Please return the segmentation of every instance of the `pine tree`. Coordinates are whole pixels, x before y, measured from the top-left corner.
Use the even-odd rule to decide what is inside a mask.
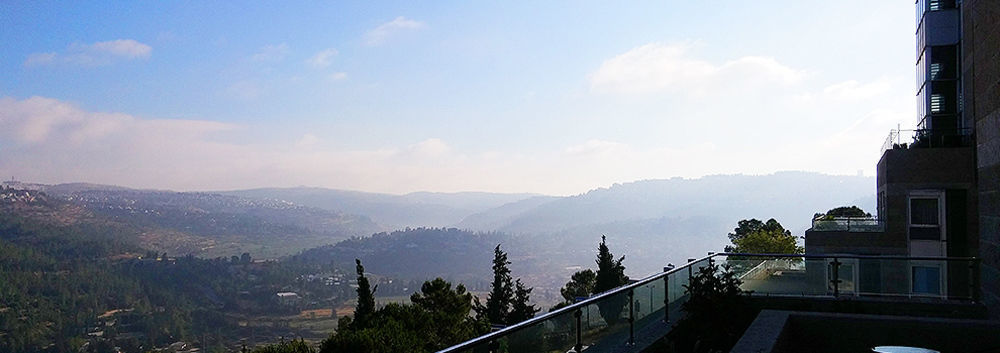
[[[360,259],[356,259],[357,285],[358,283],[357,294],[358,303],[355,312],[354,319],[352,324],[357,328],[364,328],[368,326],[370,318],[375,311],[375,301],[374,294],[377,289],[377,285],[372,289],[368,280],[364,274],[364,269]]]
[[[615,261],[606,243],[606,237],[602,235],[602,240],[598,247],[598,257],[596,261],[598,266],[593,293],[598,294],[624,285],[628,283],[629,279],[624,273],[625,268],[622,264],[624,256]],[[608,325],[613,325],[620,321],[622,315],[626,313],[624,309],[628,301],[624,295],[616,295],[597,304],[602,317]]]
[[[598,247],[598,257],[596,261],[598,266],[595,284],[593,288],[593,294],[597,294],[627,284],[629,279],[624,273],[625,266],[622,263],[624,256],[615,261],[606,243],[606,236],[602,235],[602,240]]]
[[[507,324],[514,293],[512,280],[508,266],[511,262],[507,258],[507,254],[503,252],[498,244],[494,250],[493,268],[494,278],[491,284],[491,291],[488,296],[485,306],[479,304],[478,299],[476,304],[477,318],[486,320],[492,324]]]
[[[514,298],[511,307],[511,311],[508,318],[508,324],[510,325],[533,318],[540,309],[533,304],[529,304],[530,298],[530,294],[533,288],[526,288],[519,278],[515,282]]]

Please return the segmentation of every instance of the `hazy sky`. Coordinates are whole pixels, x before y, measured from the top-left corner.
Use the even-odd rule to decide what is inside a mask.
[[[823,1],[815,0],[600,2],[575,1],[487,2],[240,2],[190,1],[116,3],[0,1],[0,176],[47,183],[83,181],[138,187],[201,190],[303,185],[397,193],[420,190],[526,192],[573,194],[616,182],[725,173],[761,174],[782,170],[802,170],[837,174],[874,173],[880,147],[891,128],[915,125],[914,70],[914,11],[912,1]]]

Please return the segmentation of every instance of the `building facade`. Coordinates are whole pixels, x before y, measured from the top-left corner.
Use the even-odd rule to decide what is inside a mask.
[[[978,211],[978,255],[981,259],[980,273],[983,299],[993,318],[1000,318],[1000,0],[964,0],[960,5],[963,34],[961,48],[961,71],[964,108],[964,115],[975,129]]]
[[[915,130],[892,131],[883,148],[883,152],[877,166],[877,227],[816,227],[806,231],[806,252],[813,254],[890,255],[920,257],[977,257],[981,259],[978,276],[983,299],[992,308],[1000,307],[1000,162],[1000,15],[1000,0],[916,0],[916,76],[917,122]],[[924,264],[914,261],[907,270],[912,288],[936,288],[941,296],[962,292],[970,282],[967,269],[954,268],[943,264]]]

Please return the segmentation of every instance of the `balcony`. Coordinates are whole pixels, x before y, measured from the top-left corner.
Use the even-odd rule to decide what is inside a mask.
[[[960,129],[927,129],[905,130],[891,130],[883,144],[880,151],[880,155],[884,155],[887,150],[898,149],[933,148],[962,147],[969,147],[974,145],[971,127]],[[904,142],[904,134],[911,137]]]
[[[813,219],[812,224],[811,231],[818,232],[885,232],[885,221],[869,217],[837,217],[825,218]]]
[[[978,301],[978,277],[979,260],[975,258],[928,258],[881,256],[828,256],[744,254],[721,253],[707,256],[581,301],[574,304],[446,349],[441,352],[639,352],[668,333],[672,327],[670,321],[679,319],[683,314],[681,307],[688,298],[684,288],[699,269],[713,262],[729,264],[742,280],[742,289],[750,291],[752,298],[790,298],[832,300],[841,308],[844,301],[858,301],[864,298],[887,298],[894,303],[912,301],[925,305],[929,303],[974,303]],[[875,306],[885,306],[885,302],[878,302]]]

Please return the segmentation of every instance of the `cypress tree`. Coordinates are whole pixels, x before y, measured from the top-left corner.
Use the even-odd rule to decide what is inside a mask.
[[[511,306],[511,311],[508,320],[508,324],[513,324],[533,318],[540,309],[534,305],[529,303],[530,299],[530,294],[533,288],[526,288],[518,278],[515,283],[514,297]]]
[[[377,289],[377,285],[372,289],[368,280],[364,274],[364,269],[360,259],[356,259],[356,267],[358,287],[357,292],[358,301],[354,316],[353,325],[357,328],[367,328],[368,322],[375,310],[375,302],[374,294]]]
[[[479,305],[477,300],[477,317],[485,319],[492,324],[507,324],[508,318],[514,293],[512,280],[508,266],[511,262],[507,258],[507,254],[503,252],[498,244],[494,250],[493,268],[494,278],[491,284],[491,290],[487,298],[485,306]]]
[[[617,260],[615,260],[606,243],[606,236],[602,235],[602,240],[598,247],[598,256],[596,262],[598,267],[595,284],[593,288],[593,294],[597,294],[623,285],[627,284],[629,279],[624,273],[625,266],[622,263],[624,255]]]

